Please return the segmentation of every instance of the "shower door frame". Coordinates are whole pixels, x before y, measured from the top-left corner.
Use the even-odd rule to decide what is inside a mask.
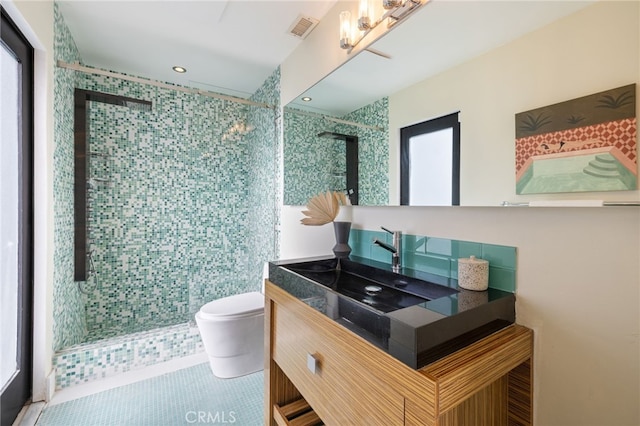
[[[16,60],[20,65],[20,73],[21,83],[18,95],[21,102],[19,114],[19,133],[18,200],[18,272],[17,293],[18,305],[17,326],[16,371],[2,391],[0,399],[2,424],[11,424],[32,395],[33,359],[33,306],[34,244],[33,240],[34,214],[34,166],[34,52],[33,48],[4,9],[0,6],[1,22],[1,43],[16,56]],[[8,285],[3,281],[2,285]]]

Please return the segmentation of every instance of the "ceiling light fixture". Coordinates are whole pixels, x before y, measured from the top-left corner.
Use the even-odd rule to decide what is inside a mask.
[[[173,66],[172,68],[175,72],[180,73],[185,73],[187,72],[186,68],[179,66]]]
[[[309,102],[313,99],[311,97],[305,96],[306,97],[302,97],[301,100],[305,102]]]
[[[357,25],[352,25],[351,18],[351,12],[347,11],[341,12],[339,16],[340,20],[340,47],[350,53],[357,44],[370,32],[386,19],[388,19],[387,27],[388,29],[399,22],[404,19],[421,6],[430,0],[382,0],[382,6],[385,11],[378,20],[374,20],[374,14],[371,0],[360,0],[359,5],[359,12],[357,21]],[[358,37],[354,37],[351,29],[357,27],[361,32]]]

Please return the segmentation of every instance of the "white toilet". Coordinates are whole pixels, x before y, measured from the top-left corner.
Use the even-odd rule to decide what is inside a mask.
[[[215,300],[204,305],[195,316],[199,331],[214,375],[220,378],[232,378],[263,370],[264,363],[264,294],[257,292],[249,292]]]

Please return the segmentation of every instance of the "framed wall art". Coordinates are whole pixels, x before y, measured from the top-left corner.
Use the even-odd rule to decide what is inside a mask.
[[[515,114],[516,136],[516,194],[635,190],[637,186],[637,133],[636,110],[636,84],[626,86]]]

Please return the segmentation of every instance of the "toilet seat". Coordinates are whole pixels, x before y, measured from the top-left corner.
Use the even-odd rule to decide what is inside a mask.
[[[202,319],[229,319],[262,314],[264,309],[264,295],[259,292],[249,292],[222,298],[205,304],[200,310],[199,314]]]

